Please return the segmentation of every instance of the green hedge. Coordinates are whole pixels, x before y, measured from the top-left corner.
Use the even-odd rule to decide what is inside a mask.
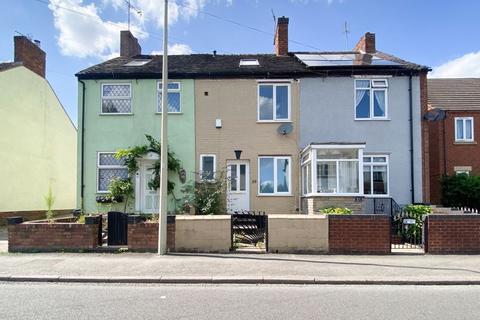
[[[442,188],[442,205],[449,207],[465,207],[480,210],[480,176],[470,176],[466,174],[458,174],[460,175],[446,176],[441,180]]]

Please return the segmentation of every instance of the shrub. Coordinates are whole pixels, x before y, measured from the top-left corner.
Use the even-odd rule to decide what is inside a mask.
[[[116,202],[117,199],[121,199],[124,200],[124,212],[126,212],[128,202],[129,198],[134,196],[134,192],[135,192],[133,184],[131,180],[129,179],[114,178],[110,183],[108,187],[109,195],[108,197],[112,199],[112,202]]]
[[[331,214],[344,215],[348,215],[353,213],[353,211],[352,210],[348,208],[332,207],[329,207],[322,209],[320,212],[324,214]]]
[[[442,186],[442,205],[449,207],[466,207],[480,210],[480,176],[470,176],[466,174],[460,174],[458,175],[446,176],[442,178],[441,184]]]
[[[212,181],[207,181],[191,182],[185,185],[182,189],[182,191],[185,195],[182,200],[184,206],[187,205],[192,206],[197,209],[198,213],[203,215],[212,214],[225,214],[227,209],[226,198],[226,180],[223,174],[217,174],[217,177]]]
[[[55,200],[55,199],[51,186],[50,186],[48,190],[48,192],[44,197],[45,203],[47,208],[46,215],[46,219],[50,221],[52,221],[54,216],[53,207]]]

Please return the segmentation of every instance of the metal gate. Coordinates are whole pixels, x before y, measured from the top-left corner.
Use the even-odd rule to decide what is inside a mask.
[[[232,214],[231,221],[232,250],[251,248],[262,249],[268,251],[268,217],[265,212],[245,211]]]
[[[108,212],[108,245],[110,246],[127,245],[128,218],[128,214],[120,212]]]
[[[424,222],[421,216],[415,216],[403,211],[400,211],[391,216],[391,241],[392,249],[423,249],[424,245],[424,237],[423,232],[424,226]]]

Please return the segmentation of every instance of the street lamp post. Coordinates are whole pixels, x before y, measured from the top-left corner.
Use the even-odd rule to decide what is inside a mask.
[[[159,222],[158,245],[158,254],[162,255],[166,254],[167,248],[166,244],[167,240],[167,221],[168,199],[167,201],[168,193],[168,139],[167,135],[168,117],[168,0],[164,0],[164,14],[163,37],[163,55],[162,78],[162,98],[161,107],[162,112],[161,135],[161,153],[160,158],[161,166],[159,199]]]

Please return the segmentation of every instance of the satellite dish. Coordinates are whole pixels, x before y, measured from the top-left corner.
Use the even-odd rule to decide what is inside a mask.
[[[284,123],[278,127],[277,132],[283,135],[285,135],[291,133],[293,129],[293,127],[291,123]]]

